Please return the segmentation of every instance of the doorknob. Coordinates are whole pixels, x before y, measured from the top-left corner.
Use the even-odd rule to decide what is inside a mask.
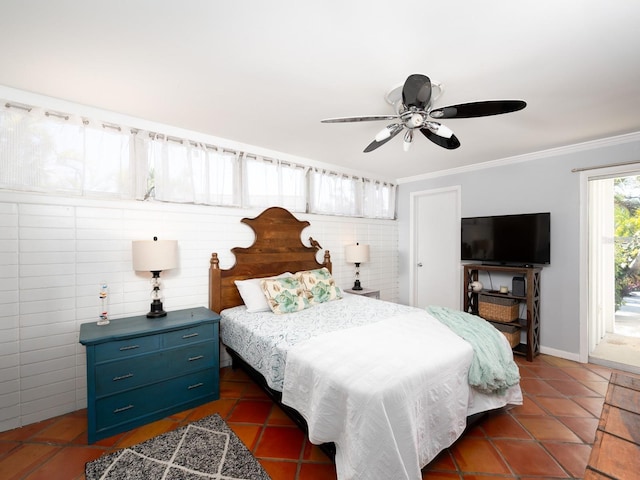
[[[417,265],[418,267],[422,267],[423,266],[422,262],[419,262]]]

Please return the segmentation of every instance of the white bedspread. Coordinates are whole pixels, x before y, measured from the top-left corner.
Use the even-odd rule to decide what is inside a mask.
[[[472,395],[467,380],[467,373],[474,353],[470,345],[424,311],[389,318],[373,324],[325,334],[302,342],[292,347],[288,352],[284,378],[283,402],[299,411],[308,423],[310,440],[314,443],[334,442],[336,446],[336,466],[339,480],[417,480],[421,478],[420,469],[460,436],[465,427]],[[497,406],[506,404],[507,397],[495,402]]]
[[[269,387],[282,392],[287,354],[290,348],[305,340],[334,331],[348,329],[374,323],[401,314],[419,310],[412,307],[356,295],[345,294],[342,300],[326,302],[298,312],[279,315],[269,312],[248,313],[244,305],[221,311],[220,334],[221,341],[236,352],[265,378]]]

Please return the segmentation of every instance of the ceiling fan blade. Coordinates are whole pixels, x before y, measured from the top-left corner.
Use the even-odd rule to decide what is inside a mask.
[[[446,127],[438,129],[438,134],[426,127],[419,130],[424,134],[424,136],[434,143],[444,148],[449,149],[455,149],[460,147],[460,143],[457,137]],[[439,127],[444,127],[434,122],[430,122],[435,124]]]
[[[526,102],[519,100],[497,100],[495,101],[483,101],[467,103],[449,106],[431,110],[429,115],[433,118],[470,118],[488,116],[513,112],[526,108]]]
[[[407,79],[404,84],[402,92],[402,102],[407,107],[415,107],[423,111],[428,105],[431,98],[431,92],[432,90],[430,78],[421,74],[412,74]]]
[[[390,124],[384,129],[376,135],[376,139],[369,144],[364,150],[365,153],[368,153],[376,149],[390,140],[403,130],[404,126],[401,124]]]
[[[334,123],[355,122],[368,121],[389,120],[393,120],[399,117],[396,115],[372,115],[370,116],[348,117],[342,117],[325,119],[321,120],[321,123]]]

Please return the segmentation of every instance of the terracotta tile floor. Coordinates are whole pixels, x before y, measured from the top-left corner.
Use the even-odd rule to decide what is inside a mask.
[[[423,470],[423,479],[514,479],[525,480],[582,478],[597,426],[611,370],[594,365],[584,365],[542,354],[530,363],[518,356],[525,400],[523,405],[493,413],[469,430],[453,445],[442,453]],[[213,413],[219,413],[256,456],[274,480],[335,480],[335,467],[322,451],[309,443],[305,436],[265,394],[241,372],[226,368],[221,371],[221,399],[87,446],[86,412],[82,410],[18,429],[0,433],[0,480],[84,479],[84,464],[105,453],[137,443]]]

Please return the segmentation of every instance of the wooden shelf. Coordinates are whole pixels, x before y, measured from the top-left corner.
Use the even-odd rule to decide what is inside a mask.
[[[479,293],[479,294],[497,297],[500,298],[507,298],[521,300],[527,300],[527,296],[518,296],[514,295],[511,293],[500,293],[499,291],[495,290],[483,290],[477,293]]]
[[[478,296],[483,295],[502,298],[513,299],[526,306],[526,318],[520,318],[509,323],[501,322],[491,322],[517,326],[526,331],[526,343],[521,343],[513,348],[515,354],[524,355],[530,362],[540,351],[540,287],[541,267],[531,267],[519,266],[515,267],[507,266],[472,264],[464,264],[464,282],[463,289],[464,311],[478,316],[479,311]],[[521,296],[510,293],[501,293],[496,290],[483,290],[479,292],[474,292],[468,288],[471,283],[478,280],[479,272],[496,272],[525,277],[526,295]]]

